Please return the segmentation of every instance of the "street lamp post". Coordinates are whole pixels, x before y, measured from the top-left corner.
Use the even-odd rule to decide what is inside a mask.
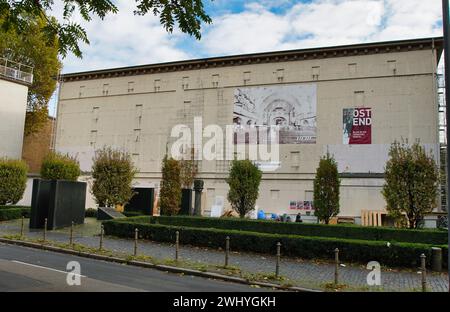
[[[447,176],[450,172],[450,160],[449,158],[450,154],[448,150],[448,140],[450,137],[450,129],[449,125],[450,117],[450,109],[447,104],[448,102],[448,96],[450,96],[450,42],[449,37],[450,33],[449,14],[449,0],[442,0],[443,16],[444,49],[445,73],[445,93],[446,115],[446,133],[447,139],[446,156]],[[446,198],[447,220],[447,229],[450,219],[450,203],[449,199],[450,191],[450,183],[447,182],[446,189]],[[448,269],[450,273],[450,248],[448,248],[449,255],[448,260]],[[448,243],[450,243],[450,231],[448,231],[449,235],[448,239]],[[449,293],[450,291],[450,274],[449,275]],[[448,176],[447,179],[448,182]]]

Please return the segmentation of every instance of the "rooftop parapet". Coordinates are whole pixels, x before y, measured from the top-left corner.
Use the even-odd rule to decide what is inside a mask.
[[[14,62],[4,58],[0,58],[0,77],[4,77],[21,82],[28,84],[32,84],[33,80],[33,67],[25,65],[20,63]]]

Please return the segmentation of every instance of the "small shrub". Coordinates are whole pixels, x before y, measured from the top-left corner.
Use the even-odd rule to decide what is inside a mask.
[[[42,179],[49,180],[56,180],[77,181],[77,180],[81,173],[79,164],[76,158],[71,156],[67,154],[66,155],[59,153],[52,152],[45,156],[42,163],[41,170],[40,174]]]
[[[390,215],[398,219],[403,218],[403,213],[407,217],[410,228],[418,228],[425,214],[431,212],[437,205],[439,174],[438,168],[432,155],[427,155],[424,148],[417,142],[410,147],[405,143],[394,142],[391,147],[389,154],[390,158],[386,165],[385,171],[386,177],[386,182],[383,188],[382,193],[387,203],[387,210]]]
[[[92,218],[96,218],[98,213],[97,210],[97,209],[92,208],[88,208],[85,212],[85,217]]]
[[[27,218],[30,216],[31,209],[30,207],[14,206],[0,206],[0,221],[5,221],[19,219],[23,216]]]
[[[16,204],[22,198],[26,188],[27,177],[27,173],[28,169],[26,164],[22,161],[18,160],[12,160],[4,158],[5,159],[0,159],[0,205],[12,204]]]
[[[109,147],[106,147],[97,151],[93,160],[92,175],[94,181],[92,187],[92,191],[97,203],[101,207],[113,207],[117,205],[125,205],[131,198],[134,194],[132,190],[132,182],[134,177],[137,172],[132,162],[131,157],[128,153],[118,150],[113,149]]]
[[[258,167],[248,160],[234,160],[232,163],[229,175],[226,181],[229,186],[228,199],[233,209],[243,218],[250,212],[254,210],[256,201],[259,195],[259,187],[262,176],[262,172],[258,168]]]
[[[333,157],[328,154],[325,157],[321,158],[314,182],[314,202],[315,214],[320,220],[325,222],[325,224],[329,224],[330,219],[338,215],[340,210],[339,208],[340,182],[337,164]]]

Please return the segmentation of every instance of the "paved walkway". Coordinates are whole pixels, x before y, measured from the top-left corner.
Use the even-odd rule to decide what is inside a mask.
[[[381,278],[382,286],[373,288],[367,285],[367,276],[369,272],[365,267],[352,264],[344,264],[340,269],[340,283],[347,285],[347,290],[378,291],[421,291],[421,275],[417,272],[401,270],[391,270],[383,267]],[[335,267],[333,263],[289,258],[283,258],[280,268],[280,274],[288,278],[289,283],[299,286],[319,289],[323,289],[324,285],[334,281],[334,273]],[[230,257],[230,265],[237,267],[243,272],[254,274],[269,274],[274,273],[276,260],[274,256],[248,253],[239,253],[233,252]],[[188,246],[180,246],[180,259],[200,264],[224,265],[224,251]],[[75,243],[98,249],[100,223],[94,219],[86,219],[86,225],[75,226]],[[173,245],[148,241],[140,241],[138,247],[138,254],[150,256],[155,259],[165,260],[174,259],[175,250]],[[104,241],[104,248],[116,252],[133,254],[134,243],[132,240],[120,239],[112,237],[106,237]],[[427,278],[429,289],[436,292],[448,292],[448,279],[447,274],[440,274],[428,272]],[[0,236],[20,234],[20,221],[12,221],[8,222],[0,222]],[[47,239],[57,242],[69,243],[69,228],[47,232]],[[28,230],[28,220],[26,220],[25,231],[27,237],[38,239],[43,237],[43,231]]]

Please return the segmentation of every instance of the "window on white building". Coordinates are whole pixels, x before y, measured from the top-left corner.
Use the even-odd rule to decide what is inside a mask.
[[[298,151],[295,151],[291,152],[291,166],[295,168],[298,168],[300,165],[300,152]]]
[[[160,79],[156,79],[155,81],[154,79],[154,90],[155,92],[159,92],[161,89],[161,81]]]
[[[212,84],[213,88],[218,88],[219,84],[219,78],[220,78],[219,74],[215,74],[213,75],[212,76]]]
[[[98,134],[97,130],[92,130],[90,134],[90,145],[95,147],[95,145],[97,141],[97,134]]]
[[[363,91],[355,91],[354,93],[355,103],[355,107],[364,107],[365,105],[365,92]]]
[[[317,80],[319,79],[320,71],[320,66],[316,66],[312,67],[312,78],[313,80]]]
[[[280,84],[281,83],[284,81],[284,69],[278,69],[276,72],[277,80]]]
[[[94,106],[92,111],[93,119],[92,119],[94,124],[97,124],[99,119],[99,107],[95,106]]]
[[[274,200],[278,200],[280,197],[280,190],[271,190],[270,193],[271,195],[271,199]]]
[[[137,104],[135,107],[135,127],[136,129],[140,129],[141,127],[142,121],[143,105],[141,104]]]
[[[248,71],[243,73],[243,77],[244,85],[246,85],[250,83],[251,79],[251,73],[252,72]]]
[[[80,98],[84,96],[85,96],[85,86],[80,86],[79,89],[79,96]]]
[[[398,74],[397,73],[397,61],[395,60],[390,60],[388,61],[388,65],[390,72],[394,75]]]
[[[348,65],[349,71],[349,75],[352,76],[356,75],[357,71],[357,63],[352,63]]]
[[[103,96],[105,96],[109,95],[109,84],[103,84],[103,93],[102,91]]]
[[[136,83],[132,82],[128,82],[128,93],[133,93],[134,91],[134,84]]]
[[[182,80],[182,88],[183,90],[187,90],[189,87],[189,77],[183,77]]]

